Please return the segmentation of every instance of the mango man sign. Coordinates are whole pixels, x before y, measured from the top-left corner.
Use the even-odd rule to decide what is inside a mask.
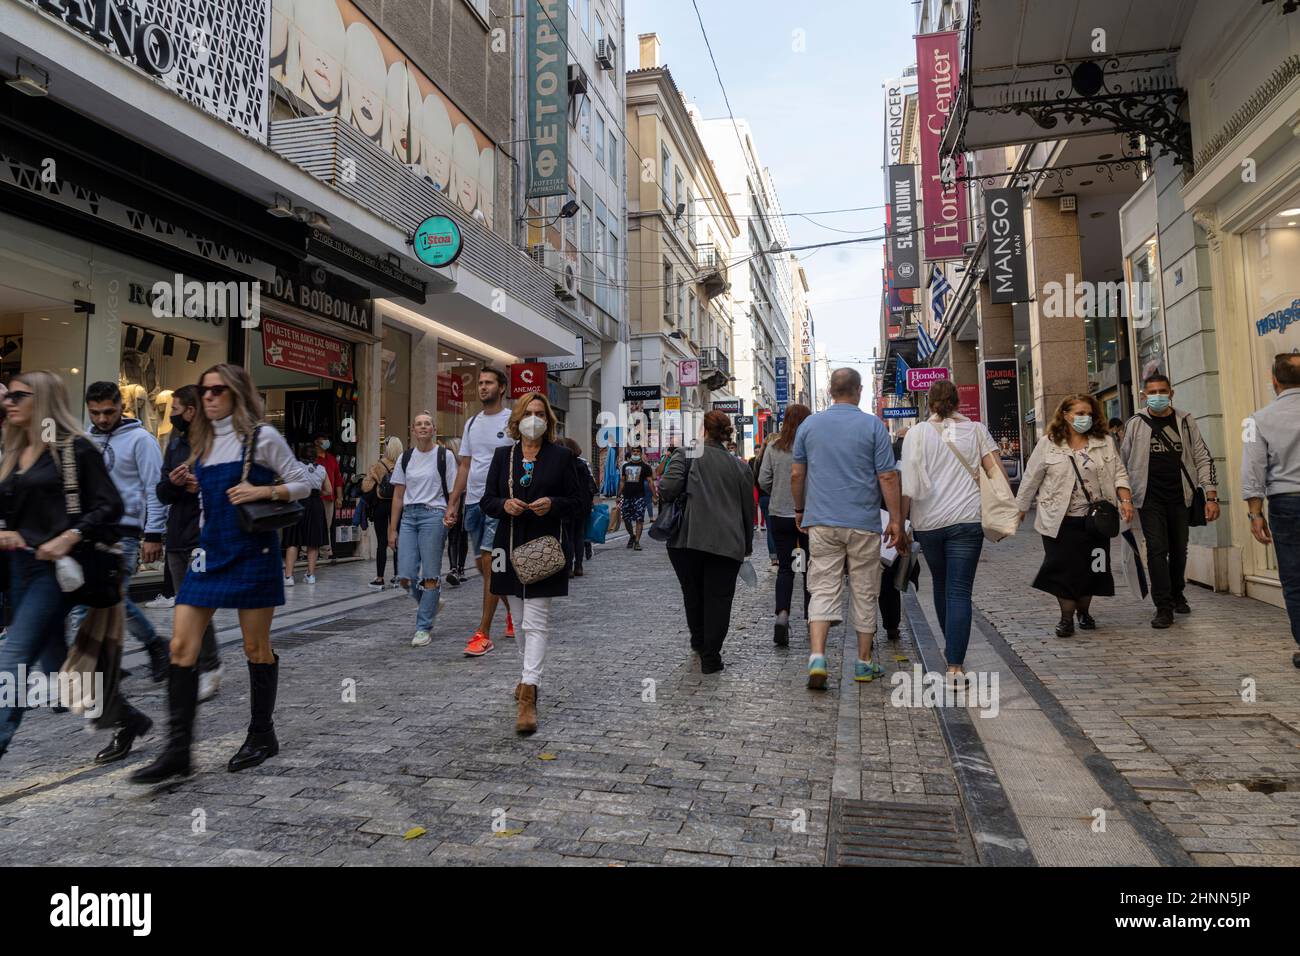
[[[568,194],[567,138],[568,76],[566,43],[568,11],[564,0],[528,0],[526,18],[527,134],[529,138],[526,196],[531,198]]]

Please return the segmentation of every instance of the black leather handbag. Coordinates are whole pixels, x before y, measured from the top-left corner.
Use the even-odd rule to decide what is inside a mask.
[[[686,462],[682,493],[665,507],[661,504],[659,513],[648,532],[653,540],[668,543],[680,530],[687,505],[688,495],[687,490],[692,460],[688,455]]]
[[[241,530],[250,535],[282,530],[297,524],[304,514],[304,508],[299,501],[261,500],[237,505],[236,509]],[[247,482],[261,426],[257,426],[245,444],[241,482]]]
[[[1085,528],[1091,537],[1109,539],[1120,535],[1121,517],[1118,508],[1110,502],[1103,499],[1093,500],[1086,487],[1072,452],[1069,457],[1077,479],[1088,501],[1089,505],[1085,520]]]
[[[110,544],[82,539],[74,546],[68,555],[81,567],[84,583],[76,590],[65,594],[66,600],[73,606],[82,605],[93,608],[109,608],[121,602],[125,572],[122,548],[119,543]],[[79,478],[73,443],[71,438],[60,445],[60,456],[65,498],[65,507],[71,526],[75,526],[74,518],[81,515]]]

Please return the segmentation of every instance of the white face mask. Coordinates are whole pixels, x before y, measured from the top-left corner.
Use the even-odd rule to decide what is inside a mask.
[[[528,415],[522,419],[519,426],[520,432],[524,437],[533,440],[539,439],[547,432],[547,422],[544,417],[533,415]]]

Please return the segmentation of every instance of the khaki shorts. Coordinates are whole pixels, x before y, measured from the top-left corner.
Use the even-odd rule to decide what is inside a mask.
[[[864,633],[875,633],[876,629],[881,563],[880,554],[881,534],[854,529],[825,526],[809,527],[810,557],[807,584],[811,596],[808,614],[809,621],[842,622],[843,572],[847,561],[855,630]]]

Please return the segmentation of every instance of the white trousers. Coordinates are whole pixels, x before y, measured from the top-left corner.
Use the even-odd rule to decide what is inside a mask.
[[[516,641],[522,664],[521,683],[538,686],[542,675],[549,631],[549,622],[552,598],[547,597],[520,599],[516,597],[509,600],[516,609],[521,602],[523,606],[522,618],[517,620],[517,634]]]

